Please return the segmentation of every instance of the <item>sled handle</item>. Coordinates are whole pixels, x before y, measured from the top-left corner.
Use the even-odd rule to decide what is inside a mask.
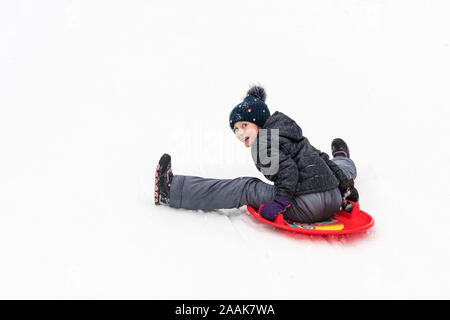
[[[360,209],[359,204],[349,200],[346,201],[350,202],[352,205],[353,203],[353,207],[350,213],[347,213],[354,217],[355,216],[359,214],[360,213]]]
[[[282,213],[279,213],[275,218],[274,222],[277,224],[284,224],[284,218]]]

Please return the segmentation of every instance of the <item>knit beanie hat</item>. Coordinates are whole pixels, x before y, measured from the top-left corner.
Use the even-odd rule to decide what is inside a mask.
[[[240,104],[234,107],[230,114],[229,121],[230,126],[233,131],[234,123],[241,121],[246,121],[254,123],[260,127],[262,127],[266,121],[270,116],[270,112],[265,102],[266,97],[266,93],[263,87],[259,86],[253,86],[248,90],[247,95]]]

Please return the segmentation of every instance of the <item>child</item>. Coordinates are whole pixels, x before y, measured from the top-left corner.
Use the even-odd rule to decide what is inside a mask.
[[[273,181],[274,185],[266,183],[255,177],[240,177],[233,179],[216,179],[172,174],[170,155],[164,154],[159,161],[155,175],[155,204],[165,204],[174,208],[197,209],[207,210],[211,209],[236,208],[249,204],[260,209],[260,214],[272,222],[279,213],[283,214],[285,219],[298,222],[311,223],[330,219],[342,208],[348,210],[352,209],[347,200],[358,202],[358,194],[353,182],[356,177],[356,166],[350,158],[348,146],[342,139],[337,138],[332,141],[332,151],[333,159],[330,160],[327,154],[315,149],[303,135],[301,129],[296,122],[284,114],[277,111],[271,115],[265,102],[266,96],[264,88],[254,85],[248,91],[245,99],[230,112],[229,124],[235,135],[248,148],[258,146],[262,142],[269,152],[272,146],[268,135],[262,135],[260,129],[267,129],[268,134],[274,129],[278,129],[278,169],[275,173],[267,174],[263,171],[265,167],[257,157],[255,164],[257,169],[263,173],[268,180]]]

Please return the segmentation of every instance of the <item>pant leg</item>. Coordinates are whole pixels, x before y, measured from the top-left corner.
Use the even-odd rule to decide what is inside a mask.
[[[332,161],[338,165],[344,172],[348,179],[355,179],[357,175],[357,172],[355,164],[352,159],[345,157],[338,156],[330,160]]]
[[[342,197],[338,188],[327,191],[303,195],[296,197],[292,207],[287,210],[285,217],[293,221],[308,223],[312,223],[329,219],[333,217],[338,211],[342,203]],[[348,179],[355,179],[357,175],[356,167],[352,159],[345,157],[338,157],[340,156],[330,159],[337,164],[341,168]]]
[[[223,209],[236,208],[249,204],[256,207],[263,203],[273,200],[275,196],[275,190],[273,185],[266,183],[255,177],[240,177],[233,179],[222,179],[204,178],[196,176],[174,175],[172,180],[170,192],[170,206],[174,208],[181,208],[197,210]]]
[[[342,201],[341,194],[338,188],[337,188],[323,192],[319,192],[297,196],[291,206],[284,215],[284,217],[290,220],[303,223],[312,223],[327,220],[331,218],[339,211]]]

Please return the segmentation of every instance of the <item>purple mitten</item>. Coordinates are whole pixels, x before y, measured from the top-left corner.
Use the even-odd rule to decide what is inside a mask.
[[[261,209],[260,210],[260,215],[266,219],[272,221],[274,221],[276,216],[280,213],[285,211],[287,208],[291,206],[290,202],[282,197],[276,196],[275,199],[268,203],[263,205]]]

